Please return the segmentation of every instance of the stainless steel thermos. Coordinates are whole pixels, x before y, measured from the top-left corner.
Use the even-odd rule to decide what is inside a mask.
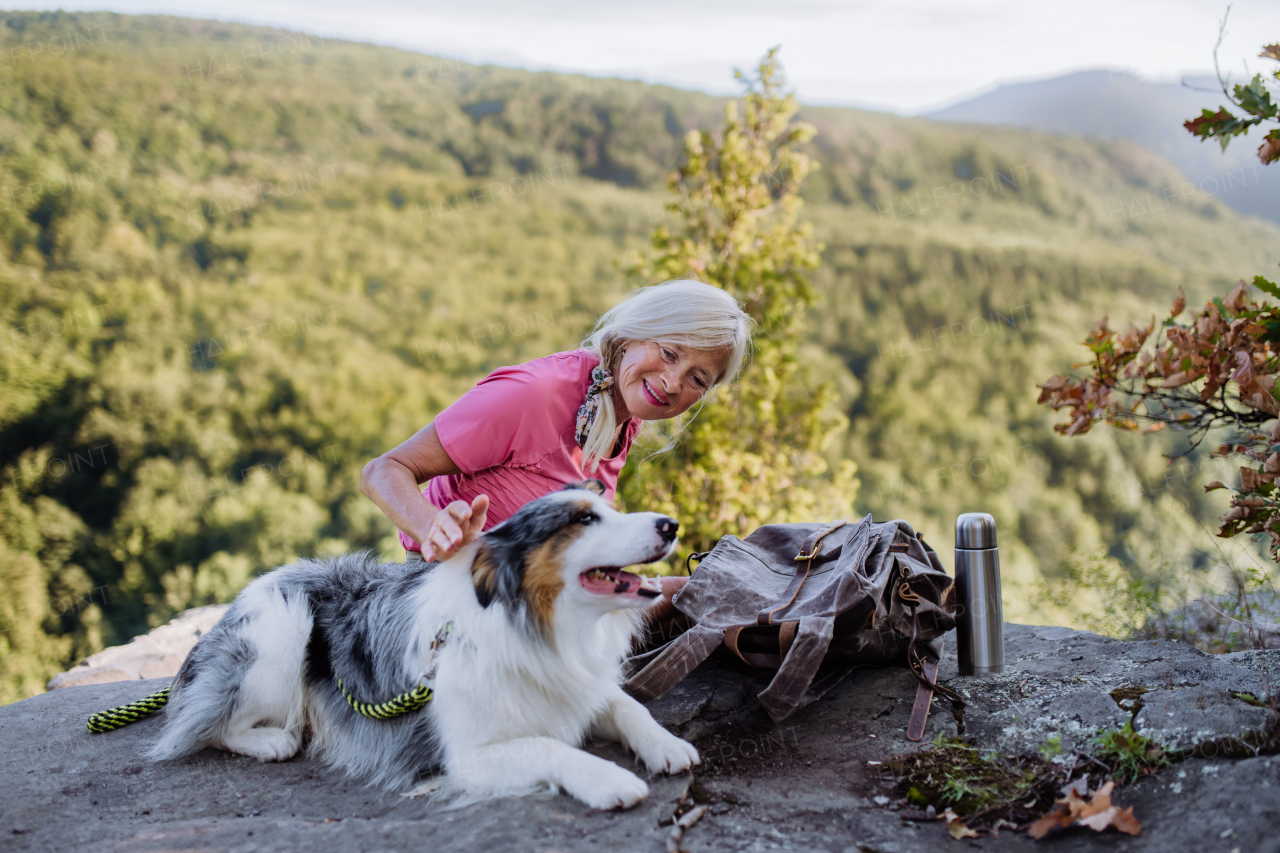
[[[1003,625],[999,558],[996,540],[996,529],[993,517],[986,513],[972,512],[959,515],[955,526],[955,583],[958,603],[957,634],[959,672],[963,675],[979,675],[1002,672],[1004,663]]]

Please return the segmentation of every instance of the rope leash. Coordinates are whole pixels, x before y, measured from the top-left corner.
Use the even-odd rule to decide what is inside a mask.
[[[455,631],[452,621],[445,623],[437,632],[429,647],[431,655],[427,671],[423,674],[421,682],[415,687],[383,703],[373,704],[361,702],[353,697],[344,686],[341,678],[335,674],[335,679],[341,695],[354,710],[364,716],[378,720],[386,720],[420,709],[430,702],[434,695],[433,687],[435,672],[438,665],[438,654]]]
[[[171,688],[167,687],[141,700],[93,714],[88,718],[87,725],[90,733],[103,733],[121,728],[153,713],[166,705],[169,698]]]
[[[430,646],[433,661],[424,677],[424,682],[409,690],[383,703],[372,704],[359,701],[347,691],[340,677],[335,674],[335,680],[342,696],[355,711],[371,719],[386,720],[421,709],[434,698],[434,691],[428,682],[433,682],[437,655],[454,631],[452,622],[447,622],[437,633]],[[155,712],[167,704],[171,688],[167,687],[139,701],[93,714],[88,720],[89,733],[104,733],[121,728]]]
[[[383,703],[372,704],[359,701],[345,688],[340,677],[335,677],[339,689],[343,697],[352,708],[363,716],[378,720],[387,720],[422,708],[432,700],[435,691],[427,685],[422,684]],[[167,687],[141,700],[96,713],[88,718],[87,724],[90,734],[104,733],[118,729],[137,721],[159,710],[167,704],[171,688]]]
[[[386,702],[378,704],[363,703],[353,697],[345,688],[340,677],[335,677],[342,696],[353,709],[362,715],[377,720],[387,720],[403,714],[418,710],[430,702],[434,694],[433,688],[421,683],[411,690],[401,694]]]

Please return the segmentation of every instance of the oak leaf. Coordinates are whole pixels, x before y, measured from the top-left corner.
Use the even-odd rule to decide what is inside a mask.
[[[1238,313],[1248,305],[1248,296],[1246,283],[1241,279],[1235,287],[1223,301],[1223,305],[1233,313]]]
[[[1264,165],[1280,159],[1280,132],[1273,131],[1263,138],[1263,142],[1258,151],[1258,157]]]
[[[1203,108],[1201,115],[1193,119],[1184,122],[1183,126],[1190,132],[1198,136],[1208,136],[1216,125],[1230,121],[1234,117],[1225,110],[1221,109],[1215,113]]]
[[[1056,806],[1055,809],[1038,820],[1028,830],[1028,835],[1037,840],[1044,837],[1051,829],[1069,826],[1073,820],[1070,810]]]
[[[1131,806],[1124,809],[1118,810],[1112,821],[1112,825],[1119,831],[1135,836],[1140,835],[1141,831],[1141,827],[1139,822],[1133,814],[1133,807]]]
[[[1120,831],[1132,835],[1139,835],[1141,831],[1140,824],[1134,816],[1132,807],[1121,809],[1113,804],[1110,796],[1115,782],[1109,781],[1086,799],[1077,788],[1084,786],[1071,786],[1066,791],[1066,797],[1057,801],[1054,810],[1037,821],[1028,828],[1028,834],[1036,840],[1042,838],[1055,827],[1064,828],[1073,824],[1088,827],[1098,832],[1105,830],[1108,826],[1114,826]]]

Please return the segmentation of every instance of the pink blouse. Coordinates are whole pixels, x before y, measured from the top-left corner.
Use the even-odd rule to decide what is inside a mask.
[[[604,482],[608,499],[614,496],[617,479],[641,422],[636,418],[629,419],[623,432],[621,450],[616,456],[600,461],[596,470],[588,474],[582,469],[582,451],[575,441],[576,417],[591,381],[590,372],[598,364],[599,358],[585,349],[548,356],[524,364],[497,369],[433,419],[443,448],[462,474],[434,477],[428,484],[423,497],[441,509],[456,500],[471,501],[482,493],[490,498],[485,530],[507,519],[528,502],[570,483],[592,477]],[[400,531],[400,541],[407,551],[421,551],[421,545]]]

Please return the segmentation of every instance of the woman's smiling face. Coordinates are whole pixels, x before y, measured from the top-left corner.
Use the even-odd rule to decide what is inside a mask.
[[[686,411],[703,396],[723,374],[727,366],[728,352],[703,350],[677,345],[652,342],[632,342],[627,344],[615,377],[616,392],[614,398],[619,423],[630,417],[653,420],[673,418]]]

